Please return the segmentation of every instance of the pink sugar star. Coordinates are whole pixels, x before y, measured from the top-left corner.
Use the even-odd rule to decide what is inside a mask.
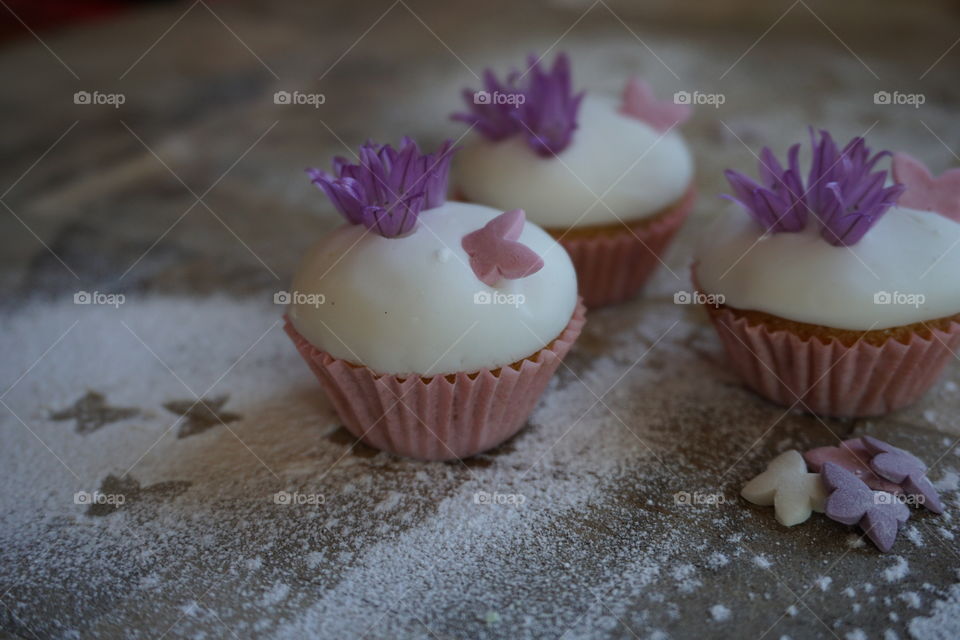
[[[894,154],[892,164],[893,179],[897,182],[905,185],[906,189],[899,199],[899,204],[906,207],[929,211],[934,211],[960,223],[960,169],[952,169],[944,172],[938,177],[934,177],[923,163],[907,154],[898,152]]]
[[[858,478],[874,490],[897,494],[902,492],[898,484],[891,482],[880,477],[871,469],[869,465],[873,455],[860,438],[855,438],[844,441],[838,446],[826,446],[813,449],[805,453],[804,457],[811,471],[815,473],[820,473],[824,464],[828,462],[833,463],[851,472]]]
[[[633,117],[646,123],[659,131],[663,132],[686,121],[691,115],[691,106],[684,104],[678,104],[672,101],[661,101],[656,99],[649,84],[635,75],[627,81],[622,94],[622,103],[620,112],[628,116]]]
[[[463,248],[470,258],[470,265],[478,280],[490,286],[496,286],[501,278],[514,279],[523,278],[539,271],[544,265],[543,261],[535,252],[525,245],[517,241],[522,231],[525,221],[525,213],[521,208],[506,212],[489,221],[485,226],[464,236],[461,242]]]

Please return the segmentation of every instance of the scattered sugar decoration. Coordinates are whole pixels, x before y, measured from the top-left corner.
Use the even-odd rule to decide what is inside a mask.
[[[827,517],[843,524],[859,526],[881,551],[890,551],[899,531],[910,516],[910,505],[922,505],[934,513],[944,513],[936,488],[926,477],[927,467],[920,459],[908,452],[870,436],[842,441],[838,447],[818,447],[801,455],[796,451],[786,451],[772,460],[766,471],[747,483],[740,495],[754,504],[775,506],[778,521],[787,527],[806,521],[812,511],[826,513]],[[917,546],[923,546],[923,538],[915,527],[907,531],[907,537]],[[859,536],[853,536],[847,540],[848,547],[864,546]],[[807,465],[813,473],[806,473]]]
[[[960,487],[960,476],[954,471],[945,471],[939,480],[934,485],[938,491],[957,491]]]
[[[751,502],[763,506],[774,506],[777,520],[784,526],[792,526],[806,521],[810,516],[812,511],[824,512],[825,492],[819,474],[809,473],[802,455],[798,451],[792,450],[783,453],[772,461],[765,472],[756,477],[746,484],[741,492],[742,497]]]
[[[910,509],[892,494],[872,490],[851,472],[835,464],[828,462],[823,465],[822,474],[823,482],[830,492],[826,502],[825,514],[831,519],[846,525],[858,525],[880,550],[886,552],[891,550],[899,529],[910,517]]]
[[[905,185],[906,189],[899,201],[903,206],[926,211],[933,211],[960,222],[960,169],[952,169],[944,172],[938,177],[934,177],[927,167],[919,160],[905,153],[898,152],[893,155],[892,170],[894,181]]]
[[[901,556],[893,556],[893,563],[883,571],[883,576],[886,582],[890,583],[899,581],[905,578],[910,573],[908,560]]]
[[[851,472],[872,489],[892,493],[901,493],[899,485],[884,479],[877,475],[869,466],[873,454],[868,451],[861,438],[855,438],[843,442],[838,446],[828,446],[815,448],[805,453],[804,457],[811,471],[819,473],[824,463],[831,462]]]
[[[648,124],[659,131],[664,132],[688,120],[692,110],[689,104],[678,104],[673,101],[661,101],[656,99],[649,84],[640,78],[635,76],[627,81],[623,91],[620,112],[628,116],[635,118]]]
[[[721,604],[716,604],[709,608],[710,616],[714,621],[719,622],[727,621],[731,616],[731,612],[729,608]]]
[[[943,513],[943,508],[936,490],[932,484],[926,477],[927,467],[923,462],[908,452],[872,437],[867,436],[863,438],[864,444],[873,456],[870,462],[870,466],[875,473],[885,479],[900,485],[905,493],[910,496],[923,496],[922,504],[926,509],[938,514]]]
[[[535,252],[525,245],[517,241],[522,231],[525,221],[525,212],[521,209],[515,209],[504,213],[491,220],[483,227],[464,236],[461,242],[463,248],[470,258],[470,265],[476,276],[480,281],[490,286],[496,286],[502,278],[513,279],[523,278],[539,271],[544,265],[543,261]]]

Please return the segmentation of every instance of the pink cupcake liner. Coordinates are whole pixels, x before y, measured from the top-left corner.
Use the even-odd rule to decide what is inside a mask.
[[[659,259],[685,220],[696,198],[696,190],[692,185],[679,202],[653,221],[643,221],[630,225],[630,230],[623,228],[616,233],[577,237],[576,229],[566,235],[560,233],[559,243],[568,251],[577,272],[580,294],[589,309],[623,302],[635,296],[661,263]]]
[[[515,365],[469,373],[460,373],[433,377],[381,375],[364,366],[359,366],[334,357],[310,344],[286,318],[285,330],[329,397],[346,428],[355,436],[371,446],[402,456],[424,460],[448,460],[468,457],[494,447],[515,434],[522,428],[555,371],[579,335],[585,322],[585,306],[579,301],[570,322],[553,342]]]
[[[825,342],[818,338],[803,339],[787,330],[771,330],[763,325],[750,325],[747,319],[725,308],[714,308],[708,305],[707,310],[735,370],[747,386],[762,396],[780,405],[797,407],[821,415],[841,417],[865,417],[885,414],[915,402],[934,384],[960,344],[960,323],[952,322],[948,331],[931,328],[933,335],[928,338],[914,333],[906,343],[891,338],[879,346],[860,340],[848,347],[835,338]]]

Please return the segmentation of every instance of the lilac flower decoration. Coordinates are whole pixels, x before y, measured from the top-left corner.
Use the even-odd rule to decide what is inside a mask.
[[[910,509],[892,494],[872,490],[851,472],[835,464],[828,462],[823,465],[822,478],[829,493],[825,507],[825,514],[832,520],[849,525],[858,525],[882,552],[890,552],[900,527],[910,518]]]
[[[543,268],[544,263],[541,257],[527,246],[518,241],[525,223],[525,212],[521,209],[515,209],[504,213],[491,220],[483,227],[464,236],[461,241],[461,245],[469,257],[470,266],[478,279],[489,286],[496,286],[502,278],[517,279],[529,276]]]
[[[577,123],[577,116],[584,92],[573,94],[569,57],[560,53],[549,70],[545,70],[535,56],[528,57],[528,70],[525,75],[513,70],[501,83],[489,68],[484,73],[484,89],[480,91],[464,90],[463,95],[469,111],[453,114],[452,118],[476,126],[479,132],[490,140],[499,141],[517,134],[524,135],[530,148],[540,156],[549,157],[560,153],[570,145]]]
[[[481,134],[493,141],[499,141],[521,132],[523,130],[516,103],[527,98],[520,89],[516,86],[520,75],[518,71],[512,71],[504,82],[500,82],[491,69],[486,69],[483,74],[484,88],[478,91],[464,88],[462,95],[469,109],[467,113],[456,113],[452,115],[452,120],[461,121],[476,127]]]
[[[885,151],[872,155],[863,138],[857,136],[840,151],[828,132],[821,130],[819,143],[811,130],[812,159],[805,186],[798,163],[799,145],[793,145],[788,152],[788,167],[782,167],[770,149],[765,147],[761,153],[759,165],[760,182],[756,182],[740,172],[728,170],[725,174],[734,191],[734,196],[724,196],[739,204],[768,232],[796,232],[805,229],[811,215],[819,221],[823,239],[836,246],[849,246],[859,241],[863,236],[897,200],[904,189],[903,185],[885,186],[887,171],[872,171],[881,158],[891,154]]]
[[[784,169],[769,148],[763,147],[758,166],[761,183],[756,182],[740,172],[728,170],[724,173],[734,192],[735,196],[722,196],[741,205],[767,232],[795,232],[803,229],[807,222],[807,208],[803,200],[803,187],[798,158],[800,144],[795,144],[788,150],[788,168]]]
[[[451,141],[445,141],[435,153],[422,154],[413,139],[404,136],[399,149],[369,141],[359,148],[359,164],[351,164],[346,158],[336,157],[333,163],[333,175],[318,169],[306,169],[313,183],[323,190],[336,208],[352,224],[360,224],[387,238],[405,235],[413,229],[421,212],[441,205],[446,201],[447,183],[452,155],[455,150]]]
[[[863,439],[865,447],[873,456],[870,462],[871,469],[880,477],[900,485],[907,496],[923,496],[922,503],[924,507],[934,513],[940,514],[944,511],[936,490],[926,476],[927,467],[923,462],[908,452],[877,439],[866,435]]]
[[[903,185],[884,186],[888,171],[871,171],[881,158],[891,155],[887,150],[871,155],[863,137],[853,138],[841,152],[828,132],[821,130],[819,143],[815,142],[812,127],[810,132],[813,155],[808,181],[807,203],[823,224],[822,237],[831,244],[838,246],[849,246],[859,241],[863,236],[898,199],[905,189]]]
[[[569,58],[564,54],[560,54],[556,59],[551,70],[547,72],[540,67],[539,61],[532,56],[528,60],[530,71],[530,82],[525,93],[526,101],[519,107],[521,121],[526,125],[528,145],[539,155],[547,157],[560,153],[571,143],[574,130],[577,128],[577,115],[584,92],[573,95]]]

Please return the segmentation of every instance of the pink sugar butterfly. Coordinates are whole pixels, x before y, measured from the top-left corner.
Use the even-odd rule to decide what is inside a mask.
[[[540,270],[544,265],[543,260],[532,249],[517,241],[523,229],[526,215],[522,209],[515,209],[506,212],[489,221],[485,226],[464,236],[461,242],[463,248],[468,255],[471,268],[478,279],[489,286],[495,286],[502,278],[515,279],[526,277]]]
[[[687,104],[678,104],[673,101],[662,101],[655,98],[650,85],[638,77],[634,76],[629,79],[623,90],[622,99],[621,113],[633,117],[646,123],[659,131],[664,132],[675,126],[685,122],[691,116],[691,107]]]
[[[893,155],[892,170],[894,181],[903,184],[907,187],[898,202],[901,206],[930,211],[934,211],[960,223],[960,169],[947,170],[938,177],[934,177],[927,167],[920,161],[907,154],[899,152]]]

